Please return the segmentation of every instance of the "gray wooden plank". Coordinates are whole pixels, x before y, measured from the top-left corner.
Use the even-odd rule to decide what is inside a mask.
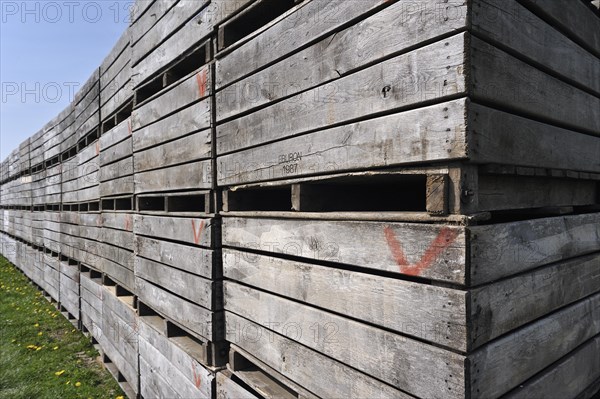
[[[342,31],[334,33],[315,44],[271,66],[235,83],[216,94],[216,104],[217,120],[225,119],[248,110],[342,77],[363,66],[377,61],[392,54],[462,28],[466,27],[466,4],[462,2],[420,0],[412,3],[410,8],[401,2],[393,4],[368,18]],[[434,18],[433,15],[442,5],[453,18]],[[228,57],[237,58],[235,49]]]
[[[111,147],[118,144],[124,140],[131,139],[131,129],[130,125],[132,119],[128,118],[123,121],[108,131],[103,133],[99,140],[100,151],[101,153],[105,151]]]
[[[367,322],[432,342],[460,350],[466,350],[466,292],[442,287],[434,287],[417,283],[337,269],[265,256],[224,249],[223,254],[224,277],[310,304],[322,307]]]
[[[595,135],[600,135],[600,102],[600,98],[591,95],[543,72],[473,36],[470,42],[471,52],[470,56],[471,64],[471,96],[476,101],[485,101],[490,102],[555,123],[562,124]]]
[[[156,239],[140,236],[135,236],[135,250],[137,255],[152,260],[183,270],[211,279],[218,278],[220,273],[215,273],[213,264],[221,258],[215,255],[212,250],[173,243]]]
[[[168,0],[164,1],[155,1],[148,7],[148,11],[143,13],[134,23],[132,23],[128,31],[130,44],[132,47],[136,45],[139,40],[151,29],[155,26],[155,25],[172,6],[176,4],[178,0]]]
[[[577,397],[581,392],[583,387],[589,386],[600,377],[600,336],[597,336],[586,343],[546,370],[537,375],[511,392],[503,398],[509,399],[523,399],[536,397],[543,398],[547,398],[554,397],[558,398]]]
[[[117,144],[107,148],[103,148],[99,146],[100,151],[99,156],[97,160],[100,166],[104,166],[110,163],[115,162],[124,158],[132,156],[133,150],[132,141],[130,138],[124,140]]]
[[[268,107],[218,126],[216,136],[218,153],[222,154],[328,126],[370,116],[382,112],[387,112],[401,107],[416,106],[424,101],[438,100],[462,94],[466,91],[464,56],[465,48],[465,34],[461,33],[450,38],[426,46],[375,65],[339,79],[333,83],[309,90]],[[244,131],[243,135],[238,133]]]
[[[219,399],[261,399],[255,395],[236,382],[231,378],[232,373],[227,370],[223,370],[216,373],[216,398]]]
[[[204,160],[191,163],[149,171],[134,174],[135,186],[135,194],[147,192],[156,192],[168,190],[177,190],[208,189],[212,189],[212,165],[210,160]]]
[[[152,124],[143,127],[137,130],[133,136],[133,147],[135,152],[139,151],[158,144],[181,137],[194,131],[204,129],[210,127],[210,111],[211,109],[209,99],[194,104]]]
[[[406,394],[310,349],[306,348],[283,336],[271,333],[263,327],[226,311],[226,321],[228,325],[228,336],[231,342],[239,346],[266,364],[318,396],[334,398],[340,397],[389,398],[410,398]],[[251,333],[244,334],[244,330]]]
[[[488,107],[473,102],[468,105],[469,159],[477,163],[492,163],[552,168],[558,165],[563,169],[596,172],[600,172],[600,163],[597,156],[600,152],[600,142],[596,137],[542,123]]]
[[[329,0],[312,0],[302,7],[297,9],[286,18],[282,19],[259,35],[235,49],[235,51],[220,59],[217,66],[216,88],[220,89],[232,82],[283,57],[292,51],[325,36],[339,29],[342,25],[386,3],[382,0],[357,1]],[[267,48],[270,50],[257,52],[256,48]]]
[[[135,110],[132,115],[132,128],[134,131],[153,122],[154,122],[211,94],[211,84],[210,79],[209,66],[204,66],[194,73],[181,80],[180,83],[168,88],[157,97],[145,103]]]
[[[478,285],[512,275],[544,265],[600,250],[600,213],[555,217],[481,226],[475,226],[469,227],[471,248],[470,255],[470,274],[471,284]]]
[[[155,284],[166,290],[170,291],[207,309],[211,310],[215,310],[221,307],[219,303],[220,293],[220,284],[198,276],[140,257],[135,257],[135,275],[147,281]]]
[[[265,327],[276,333],[281,334],[310,348],[379,379],[403,391],[419,397],[438,398],[463,397],[465,390],[464,382],[465,360],[464,356],[396,334],[387,332],[340,316],[231,282],[224,283],[225,309],[250,320],[267,321]]]
[[[586,6],[581,2],[573,2],[566,0],[562,0],[549,2],[541,0],[518,0],[524,5],[532,9],[538,15],[547,19],[560,28],[565,31],[582,43],[586,45],[595,52],[596,56],[600,56],[600,22]]]
[[[471,390],[474,395],[481,397],[497,397],[507,392],[525,381],[564,356],[600,332],[600,293],[563,309],[493,342],[481,348],[469,356],[471,375]]]
[[[169,384],[169,382],[158,373],[155,367],[152,367],[144,357],[140,356],[140,394],[145,398],[173,398],[177,397],[177,393]],[[146,348],[145,343],[140,339],[140,348]]]
[[[114,163],[101,166],[99,170],[99,178],[100,182],[105,182],[109,180],[117,179],[121,177],[133,175],[134,171],[134,164],[133,166],[134,158],[130,156],[118,161],[114,162]],[[130,180],[133,188],[133,176]],[[129,146],[131,145],[131,142],[128,142]]]
[[[136,278],[136,287],[138,295],[141,301],[164,316],[177,323],[184,326],[192,332],[210,341],[213,337],[213,329],[217,327],[213,325],[214,317],[214,313],[201,307],[167,292],[156,286],[140,278]]]
[[[115,179],[100,183],[100,197],[106,197],[125,194],[132,194],[134,191],[134,179],[133,175]]]
[[[391,166],[417,162],[444,161],[465,158],[471,151],[467,146],[465,115],[466,100],[460,99],[444,103],[359,122],[335,128],[322,130],[222,156],[217,159],[218,185],[240,184],[271,179],[295,177],[312,174],[339,172],[349,170]],[[428,133],[422,134],[425,126]]]
[[[140,235],[171,240],[208,247],[212,246],[216,237],[213,237],[216,224],[214,219],[208,218],[190,218],[168,217],[141,215],[134,215],[134,231],[136,235]]]
[[[472,10],[471,29],[489,40],[500,43],[530,60],[541,65],[566,78],[576,82],[600,95],[600,92],[600,63],[600,59],[588,52],[530,11],[515,1],[485,0],[478,0],[471,3]],[[581,7],[569,5],[568,9]]]
[[[135,172],[137,173],[149,170],[161,168],[183,163],[191,162],[203,159],[210,158],[212,147],[211,139],[212,133],[210,129],[206,129],[197,133],[190,135],[184,137],[134,154],[134,158]]]
[[[334,262],[394,273],[402,273],[461,284],[465,284],[465,269],[466,239],[463,228],[436,225],[382,222],[293,220],[248,218],[228,218],[223,218],[223,245],[227,246],[266,251],[278,254],[292,255],[308,259]],[[440,253],[423,258],[433,250]],[[407,262],[399,262],[402,252]],[[452,240],[448,243],[443,241],[444,237]],[[420,264],[424,267],[413,267]]]

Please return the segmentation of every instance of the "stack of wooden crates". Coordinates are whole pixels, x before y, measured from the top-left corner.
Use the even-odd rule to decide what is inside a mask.
[[[94,339],[106,366],[130,397],[275,398],[591,398],[600,388],[600,17],[590,2],[525,0],[303,0],[136,0],[129,27],[67,108],[2,162],[0,173],[0,235],[2,254],[20,268],[66,316]]]

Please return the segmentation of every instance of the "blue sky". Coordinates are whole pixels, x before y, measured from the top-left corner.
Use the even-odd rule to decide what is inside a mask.
[[[27,138],[34,134],[68,105],[72,99],[72,93],[85,82],[108,54],[127,27],[131,0],[69,1],[18,1],[0,0],[0,160],[4,160],[12,150]]]

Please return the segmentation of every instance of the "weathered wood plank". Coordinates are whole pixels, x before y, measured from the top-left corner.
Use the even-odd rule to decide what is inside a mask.
[[[132,140],[130,138],[124,140],[117,144],[107,148],[103,148],[99,153],[98,161],[100,165],[104,166],[110,163],[115,162],[127,157],[131,156],[133,152]]]
[[[466,292],[452,289],[430,286],[416,283],[304,263],[224,249],[223,254],[224,277],[279,294],[371,323],[459,350],[466,350],[467,329],[466,324]]]
[[[296,11],[272,26],[253,39],[236,48],[235,51],[220,59],[217,65],[216,87],[219,89],[251,72],[282,58],[294,50],[328,35],[337,30],[344,24],[384,4],[384,0],[354,1],[350,2],[346,1],[312,0],[303,7],[296,9]],[[256,48],[267,48],[270,50],[257,52]]]
[[[134,160],[131,156],[115,162],[111,164],[101,166],[99,172],[100,177],[100,182],[104,182],[126,176],[134,175],[134,168],[133,164]],[[132,185],[133,183],[133,177],[130,178]],[[128,144],[131,145],[130,141]]]
[[[143,215],[134,215],[134,231],[136,235],[140,235],[171,240],[208,247],[212,247],[218,237],[215,237],[217,224],[216,219],[206,218],[185,218],[167,217]]]
[[[183,326],[192,333],[210,341],[214,341],[218,336],[215,330],[219,327],[214,324],[216,320],[215,313],[180,298],[140,278],[136,278],[136,289],[140,300],[170,320]]]
[[[531,9],[539,16],[549,20],[553,24],[560,27],[564,31],[594,51],[596,56],[600,57],[600,22],[586,6],[581,2],[571,2],[567,0],[555,1],[551,2],[540,0],[519,0],[519,2]]]
[[[218,158],[218,184],[224,186],[280,178],[300,177],[304,175],[337,172],[356,169],[363,169],[399,165],[407,163],[437,161],[465,158],[468,154],[467,147],[465,115],[465,99],[460,99],[449,102],[408,111],[299,136],[226,155]]]
[[[396,273],[401,273],[462,284],[466,284],[465,275],[466,238],[464,228],[422,224],[368,222],[292,220],[248,218],[228,218],[223,218],[223,245],[297,256],[302,258],[341,263],[370,269]],[[438,255],[423,259],[428,248],[440,251]],[[418,268],[413,267],[423,262],[427,263],[426,267]],[[441,244],[437,242],[445,238],[452,240]],[[400,253],[406,258],[406,262],[400,262]]]
[[[167,190],[175,190],[212,189],[212,164],[210,160],[206,160],[186,164],[149,171],[134,174],[136,194],[147,192],[157,192]]]
[[[135,153],[147,148],[171,140],[176,139],[194,131],[205,129],[210,127],[210,104],[209,100],[203,100],[176,113],[150,125],[147,125],[137,130],[133,136],[133,146]]]
[[[136,276],[155,284],[166,290],[170,291],[207,309],[212,310],[218,310],[222,307],[221,303],[220,284],[192,274],[140,257],[135,257],[135,270]]]
[[[591,95],[543,72],[473,36],[470,42],[471,52],[470,56],[471,68],[471,96],[476,101],[486,101],[552,122],[578,129],[594,135],[600,136],[600,117],[593,117],[600,114],[600,98]]]
[[[166,379],[162,377],[160,373],[146,361],[144,357],[140,356],[140,394],[145,398],[176,398],[178,395],[176,391],[171,387]],[[145,348],[145,343],[140,339],[140,348]]]
[[[308,131],[369,116],[381,112],[388,112],[401,107],[416,106],[422,102],[436,99],[440,100],[465,93],[465,34],[461,33],[452,37],[404,54],[337,80],[331,84],[312,89],[245,116],[223,124],[217,127],[217,152],[221,154],[295,135]]]
[[[600,377],[600,336],[597,336],[580,347],[547,370],[537,375],[508,394],[503,398],[510,399],[523,399],[537,397],[541,398],[560,397],[564,398],[571,397],[575,397],[582,392],[583,388],[589,386]]]
[[[216,373],[216,398],[219,399],[260,399],[260,398],[244,388],[243,386],[237,383],[231,378],[232,374],[229,370],[225,369]]]
[[[204,66],[193,74],[181,80],[179,84],[169,87],[162,92],[155,98],[137,108],[132,115],[132,128],[134,131],[142,127],[152,123],[192,103],[211,95],[211,81],[209,66]]]
[[[231,117],[239,113],[280,99],[339,78],[348,74],[367,64],[375,62],[390,55],[440,36],[466,27],[466,3],[456,1],[449,3],[442,0],[421,0],[411,3],[410,7],[401,2],[393,4],[374,15],[340,32],[336,33],[272,66],[233,84],[216,94],[216,109],[218,121]],[[441,18],[439,14],[442,4],[451,18]],[[237,58],[237,50],[225,57]]]
[[[588,298],[529,325],[511,334],[497,340],[481,348],[469,356],[470,363],[471,389],[474,395],[481,397],[497,397],[509,391],[573,350],[586,341],[600,333],[600,293]]]
[[[108,197],[117,195],[130,194],[134,193],[134,179],[133,175],[132,175],[100,183],[100,197]]]
[[[231,282],[226,282],[224,286],[225,298],[225,309],[241,316],[249,320],[266,321],[265,327],[276,333],[284,335],[312,349],[382,380],[390,385],[419,397],[436,398],[463,397],[465,391],[464,380],[465,357],[421,342],[382,330],[296,302],[288,300]]]
[[[134,158],[135,172],[137,173],[153,169],[210,158],[211,154],[211,139],[212,133],[210,129],[206,129],[195,134],[190,135],[134,154]]]
[[[476,0],[471,4],[472,10],[471,29],[485,38],[508,47],[522,56],[546,68],[595,92],[600,95],[600,60],[563,35],[557,30],[530,11],[515,1],[487,0]],[[580,8],[579,4],[574,7],[571,5],[564,8]]]
[[[411,397],[402,392],[380,382],[321,354],[305,347],[281,335],[271,333],[263,327],[226,311],[226,321],[228,326],[228,337],[230,341],[248,352],[280,373],[317,395],[323,397],[331,397],[400,398],[406,398]],[[252,337],[242,332],[251,331]],[[335,384],[330,383],[335,380]]]
[[[600,213],[556,217],[481,226],[470,227],[470,279],[472,285],[478,285],[529,270],[547,264],[583,255],[600,250]]]
[[[595,137],[560,128],[528,119],[474,103],[469,103],[468,107],[469,153],[469,159],[477,163],[492,163],[552,168],[558,165],[563,169],[596,172],[600,172],[600,162],[597,155],[600,151],[600,141]]]
[[[218,269],[215,264],[220,261],[220,257],[211,250],[168,242],[141,236],[135,236],[135,250],[137,255],[152,260],[211,279],[215,279],[221,277]]]

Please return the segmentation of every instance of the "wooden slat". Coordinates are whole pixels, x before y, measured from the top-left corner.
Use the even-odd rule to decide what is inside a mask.
[[[212,189],[212,165],[209,159],[204,161],[199,161],[182,165],[153,170],[135,174],[135,190],[136,194],[147,192],[157,192],[167,190],[181,190],[208,189]]]
[[[233,280],[310,304],[328,309],[354,318],[416,337],[460,350],[466,350],[467,345],[466,320],[466,292],[447,288],[435,287],[417,283],[304,263],[224,249],[223,254],[224,277]]]
[[[248,115],[223,124],[217,127],[217,152],[221,154],[314,130],[383,112],[388,112],[401,107],[414,107],[426,101],[439,100],[465,93],[465,67],[464,63],[465,35],[461,33],[452,37],[394,58],[342,78],[330,85],[318,87]],[[238,131],[245,131],[241,136]]]
[[[232,374],[229,370],[223,370],[216,373],[216,399],[261,399],[246,389],[241,385],[237,383],[231,378]]]
[[[134,231],[136,235],[141,235],[171,240],[208,247],[211,247],[217,237],[214,237],[216,224],[214,219],[204,218],[186,218],[166,217],[143,215],[135,215],[134,220]]]

